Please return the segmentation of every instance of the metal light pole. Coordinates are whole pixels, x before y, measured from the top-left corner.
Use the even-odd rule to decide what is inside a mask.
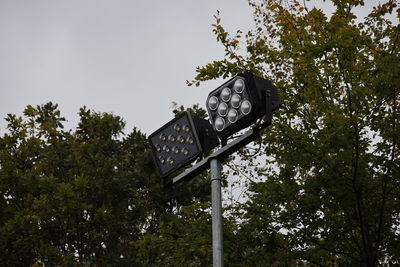
[[[221,165],[220,161],[216,158],[212,158],[210,161],[211,183],[211,189],[212,211],[212,233],[213,255],[213,267],[223,267],[223,230],[222,209],[221,186]]]
[[[223,231],[221,187],[221,161],[242,147],[255,140],[260,135],[260,131],[272,124],[272,112],[280,107],[280,102],[276,87],[271,82],[260,77],[254,76],[250,71],[236,76],[211,92],[208,97],[207,102],[207,109],[213,130],[208,123],[204,136],[201,136],[204,158],[192,166],[168,181],[164,186],[168,186],[191,179],[210,167],[211,177],[212,222],[213,267],[223,267]],[[227,137],[254,124],[248,131],[227,144]],[[221,141],[221,148],[209,155],[207,154],[218,145],[217,135]],[[264,117],[264,121],[254,125],[260,117]],[[215,137],[216,142],[211,142],[211,137]],[[207,131],[214,134],[212,136],[208,136]]]

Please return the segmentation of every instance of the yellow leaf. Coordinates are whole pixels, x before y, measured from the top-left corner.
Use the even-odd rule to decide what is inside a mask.
[[[280,8],[280,6],[278,5],[272,5],[267,9],[271,10],[275,10],[276,8]]]

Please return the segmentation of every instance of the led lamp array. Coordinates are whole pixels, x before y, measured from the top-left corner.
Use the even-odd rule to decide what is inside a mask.
[[[211,121],[216,131],[219,132],[223,131],[232,124],[234,124],[243,117],[249,115],[252,110],[252,105],[251,98],[247,89],[247,85],[245,79],[242,77],[238,76],[216,90],[213,91],[209,96],[207,102],[207,107]]]
[[[189,112],[184,112],[160,128],[149,136],[149,141],[154,159],[159,172],[162,177],[166,177],[172,172],[188,164],[204,153],[206,153],[214,147],[218,145],[218,139],[211,126],[207,120],[195,117],[193,117]],[[205,138],[207,140],[205,145],[204,142]]]

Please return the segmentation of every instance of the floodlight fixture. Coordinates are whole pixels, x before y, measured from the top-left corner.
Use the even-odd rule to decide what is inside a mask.
[[[277,109],[280,105],[279,97],[275,86],[270,81],[254,75],[248,71],[234,77],[210,93],[207,99],[206,107],[210,118],[210,121],[218,135],[221,139],[225,139],[236,132],[251,125],[264,115],[270,120],[272,112]]]
[[[154,160],[160,175],[164,181],[164,186],[171,185],[194,177],[206,169],[210,167],[211,181],[213,258],[213,266],[223,266],[223,251],[221,181],[221,160],[227,157],[245,145],[255,140],[263,129],[272,123],[272,112],[279,108],[280,102],[276,87],[268,80],[258,77],[247,71],[234,77],[210,93],[207,99],[206,106],[209,116],[209,121],[195,117],[187,112],[182,113],[149,136],[149,141]],[[231,142],[227,143],[227,137],[253,124],[264,115],[265,117],[263,122],[252,127],[248,131]],[[195,160],[201,155],[206,155],[203,159],[170,180],[168,176]],[[210,155],[211,150],[219,144],[218,137],[221,139],[222,147]]]
[[[219,144],[218,138],[209,121],[192,115],[188,112],[183,112],[172,120],[167,123],[149,136],[149,141],[155,164],[161,177],[166,177],[173,172],[189,164],[201,155],[208,155],[211,150]]]

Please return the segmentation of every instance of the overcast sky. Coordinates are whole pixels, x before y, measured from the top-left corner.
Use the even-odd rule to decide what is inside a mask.
[[[122,116],[127,123],[126,132],[130,132],[134,126],[149,134],[172,118],[171,102],[175,101],[187,106],[197,103],[204,107],[204,102],[209,92],[219,85],[220,81],[209,82],[199,87],[187,87],[185,81],[193,78],[195,74],[195,67],[223,57],[224,53],[222,46],[216,42],[211,25],[214,21],[213,15],[220,10],[224,23],[229,29],[249,29],[253,26],[252,11],[246,1],[218,0],[186,1],[170,0],[166,1],[108,0],[70,0],[66,1],[42,0],[0,0],[0,132],[4,132],[6,124],[3,118],[9,113],[21,115],[24,108],[28,104],[36,106],[51,101],[58,104],[63,116],[68,120],[65,127],[72,128],[77,126],[79,108],[85,105],[92,110],[103,112],[110,112]]]
[[[68,120],[65,127],[72,128],[77,127],[79,107],[85,106],[98,112],[110,112],[123,117],[127,124],[126,133],[130,132],[134,126],[148,134],[154,131],[172,118],[171,102],[175,101],[186,106],[198,103],[203,106],[208,93],[222,83],[222,80],[207,82],[199,87],[187,87],[185,81],[194,78],[196,67],[224,57],[224,51],[212,32],[213,15],[220,9],[223,25],[229,30],[233,31],[237,29],[247,30],[253,28],[252,11],[245,0],[162,0],[156,1],[120,0],[0,0],[0,133],[3,133],[6,125],[4,118],[7,113],[22,114],[24,107],[29,104],[34,106],[51,101],[58,104],[63,116]],[[318,6],[329,12],[331,5],[319,3]],[[367,0],[367,6],[374,2]]]

